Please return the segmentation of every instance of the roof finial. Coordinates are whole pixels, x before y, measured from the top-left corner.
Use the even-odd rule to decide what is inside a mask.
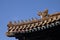
[[[43,18],[49,16],[48,13],[48,9],[45,9],[45,11],[41,12],[42,11],[38,12],[38,16],[42,16],[40,17]]]
[[[13,25],[12,21],[10,21],[7,26],[9,27]]]

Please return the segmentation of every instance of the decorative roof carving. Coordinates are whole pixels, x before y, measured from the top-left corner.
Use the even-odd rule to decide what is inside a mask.
[[[46,25],[48,29],[48,25],[51,24],[52,26],[51,22],[52,24],[55,20],[56,21],[60,19],[60,12],[58,12],[54,14],[49,15],[48,12],[47,8],[45,11],[41,12],[38,13],[38,16],[42,16],[42,18],[40,19],[36,19],[32,18],[31,22],[29,18],[28,22],[26,19],[26,22],[22,20],[22,22],[18,21],[18,23],[15,21],[14,23],[10,22],[9,22],[7,26],[8,26],[8,30],[7,35],[9,35],[9,31],[11,33],[27,33],[32,31],[33,32],[34,32],[41,29],[44,30],[42,29],[46,29]]]

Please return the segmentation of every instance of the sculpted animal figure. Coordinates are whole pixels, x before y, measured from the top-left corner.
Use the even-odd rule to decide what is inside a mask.
[[[49,17],[49,16],[47,8],[46,10],[42,12],[38,12],[38,16],[41,16],[42,19],[48,17]]]

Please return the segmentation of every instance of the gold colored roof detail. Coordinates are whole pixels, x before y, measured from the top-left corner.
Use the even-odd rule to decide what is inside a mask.
[[[38,29],[46,26],[43,25],[48,25],[48,24],[58,20],[60,19],[60,12],[58,12],[54,14],[50,14],[49,16],[48,11],[48,10],[43,11],[45,12],[39,12],[38,15],[43,17],[40,19],[34,19],[32,18],[31,22],[29,18],[29,21],[24,22],[23,19],[21,23],[19,20],[17,24],[16,21],[14,23],[10,22],[9,22],[7,26],[8,26],[8,32],[18,33],[22,33],[23,31],[23,33],[31,30],[33,31],[36,30],[37,27]],[[35,30],[32,30],[33,29]]]

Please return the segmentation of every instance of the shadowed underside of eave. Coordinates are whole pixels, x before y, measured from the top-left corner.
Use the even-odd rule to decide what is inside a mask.
[[[18,35],[16,34],[17,35],[16,38],[22,40],[20,39],[26,40],[60,40],[60,27],[57,27],[60,26],[59,24],[58,26],[55,26],[53,29],[53,27],[45,30],[32,33],[26,34],[22,36],[20,34],[20,37],[18,33]],[[26,39],[24,39],[24,38],[25,38]]]

